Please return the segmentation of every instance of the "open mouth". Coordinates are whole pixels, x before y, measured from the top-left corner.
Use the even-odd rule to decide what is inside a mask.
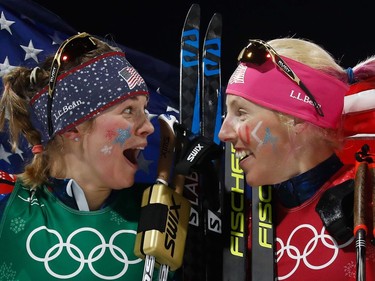
[[[236,158],[237,158],[241,161],[251,155],[250,151],[247,151],[244,150],[240,151],[236,151]]]
[[[128,160],[129,161],[133,164],[137,164],[138,161],[137,160],[140,150],[138,149],[127,149],[125,150],[124,150],[123,154]]]

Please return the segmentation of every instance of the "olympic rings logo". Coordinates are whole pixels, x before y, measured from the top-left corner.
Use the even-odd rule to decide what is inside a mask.
[[[64,242],[60,234],[56,230],[50,229],[44,226],[40,226],[32,231],[27,238],[26,245],[27,252],[31,258],[39,262],[42,262],[47,272],[52,276],[59,279],[66,279],[75,277],[83,270],[86,264],[91,272],[96,276],[104,280],[114,280],[119,278],[127,272],[129,265],[136,264],[142,261],[142,259],[138,258],[134,260],[129,260],[127,255],[123,250],[123,249],[115,245],[115,239],[120,235],[136,235],[136,231],[132,230],[120,230],[112,234],[112,235],[107,243],[101,233],[96,229],[88,227],[84,227],[76,230],[67,237],[66,242]],[[58,243],[57,243],[48,249],[43,256],[37,256],[33,251],[31,247],[33,239],[37,233],[42,231],[46,231],[57,238]],[[71,258],[75,261],[79,263],[79,265],[77,269],[69,274],[60,274],[53,271],[50,267],[50,262],[58,258],[64,249],[64,247]],[[95,268],[94,264],[102,258],[107,251],[107,248],[114,259],[123,264],[121,271],[114,275],[110,276],[99,273]],[[84,254],[78,246],[72,243],[73,238],[77,235],[85,232],[89,232],[96,235],[101,243],[93,248],[86,258]]]
[[[283,258],[289,257],[290,259],[295,261],[295,265],[288,274],[278,277],[278,280],[284,280],[290,277],[298,268],[302,261],[305,265],[305,266],[311,269],[316,270],[322,269],[329,266],[334,262],[338,255],[339,249],[347,246],[352,242],[354,238],[352,238],[348,241],[343,244],[338,245],[335,239],[326,233],[325,232],[325,227],[322,227],[320,234],[313,226],[306,224],[302,224],[293,230],[286,242],[286,244],[279,238],[276,239],[277,243],[279,243],[280,248],[277,252],[277,263]],[[319,264],[311,264],[309,261],[309,256],[313,254],[317,247],[322,245],[332,252],[331,258],[328,260]],[[312,238],[305,244],[303,250],[301,244],[298,249],[298,247],[293,245],[292,241],[297,232],[303,229],[312,231]]]

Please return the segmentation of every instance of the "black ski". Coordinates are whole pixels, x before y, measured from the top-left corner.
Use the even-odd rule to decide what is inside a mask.
[[[181,38],[180,95],[180,123],[177,129],[178,137],[181,141],[178,152],[180,161],[176,163],[175,172],[184,176],[183,196],[191,202],[191,211],[189,227],[187,235],[182,276],[182,280],[187,281],[194,280],[222,280],[222,275],[221,226],[221,210],[219,173],[215,164],[223,149],[219,145],[217,134],[221,124],[221,78],[220,67],[222,22],[221,15],[215,14],[211,19],[204,38],[202,57],[202,65],[200,61],[199,25],[200,10],[199,5],[193,3],[186,18]]]
[[[188,129],[194,133],[198,133],[200,124],[199,114],[200,90],[200,10],[200,6],[197,4],[193,4],[187,14],[183,28],[181,39],[180,66],[180,91],[179,108],[180,112],[179,117],[180,124],[184,125]]]
[[[245,179],[243,170],[239,167],[239,160],[235,156],[235,151],[231,143],[225,143],[225,152],[224,179],[225,185],[223,198],[223,238],[224,242],[223,257],[223,280],[228,281],[243,281],[247,280],[246,270],[247,271],[247,250],[248,222],[248,214],[249,210],[248,208],[250,200],[247,199]]]
[[[221,77],[221,47],[222,25],[222,17],[220,13],[215,13],[210,20],[203,43],[202,62],[202,83],[201,116],[201,135],[211,141],[213,141],[212,146],[217,145],[219,150],[220,142],[218,135],[221,126],[222,108]],[[220,170],[220,157],[217,159],[213,159],[205,164],[204,171],[200,173],[200,184],[204,202],[203,206],[204,210],[205,244],[206,266],[206,281],[211,281],[222,280],[222,239],[222,224],[221,211],[222,207]]]
[[[239,167],[239,160],[235,155],[235,151],[231,143],[225,143],[224,164],[222,169],[224,175],[222,193],[223,191],[222,216],[223,232],[222,236],[223,242],[223,280],[228,281],[243,281],[248,280],[249,261],[247,253],[248,245],[248,239],[249,231],[248,226],[250,222],[249,218],[250,216],[251,192],[246,186],[243,170]],[[225,110],[225,103],[222,108]],[[258,279],[251,279],[255,281]]]
[[[181,159],[180,155],[189,143],[187,134],[198,134],[200,125],[200,114],[199,110],[200,104],[200,15],[200,6],[194,3],[190,8],[186,17],[182,32],[181,41],[180,66],[180,95],[179,114],[180,128],[177,128],[177,135],[180,142],[177,157]],[[184,176],[184,180],[179,180],[178,185],[183,185],[183,196],[191,202],[191,210],[185,248],[184,261],[180,272],[183,281],[205,280],[204,239],[204,234],[202,210],[202,200],[200,196],[199,176],[197,172],[193,172]]]
[[[275,267],[276,263],[274,244],[275,234],[274,223],[274,212],[272,202],[272,186],[268,185],[264,185],[266,186],[252,187],[252,219],[251,221],[252,225],[251,270],[252,280],[263,281],[268,281],[277,280]]]

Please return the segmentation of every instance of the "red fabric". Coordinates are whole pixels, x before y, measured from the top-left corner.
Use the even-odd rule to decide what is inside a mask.
[[[16,180],[16,176],[8,173],[4,171],[0,171],[0,194],[8,194],[12,192]]]
[[[278,280],[297,281],[331,281],[335,280],[346,281],[356,281],[356,254],[354,238],[347,243],[336,243],[330,235],[326,232],[321,219],[315,208],[321,197],[326,190],[347,180],[354,177],[354,165],[344,167],[329,181],[309,200],[299,207],[287,209],[277,204],[275,211],[276,218],[276,248],[277,270]],[[375,280],[375,248],[368,239],[366,251],[366,281]],[[371,204],[368,204],[368,208],[370,212]],[[372,229],[371,223],[368,228]]]
[[[355,153],[359,151],[364,144],[365,144],[369,145],[370,149],[370,153],[374,154],[375,150],[375,136],[373,137],[349,138],[345,142],[344,148],[340,151],[337,153],[340,158],[344,164],[351,164],[355,163]]]
[[[365,81],[359,82],[355,84],[351,85],[345,97],[344,104],[344,132],[345,136],[353,136],[357,134],[375,134],[375,78],[373,78]]]
[[[344,113],[343,117],[344,125],[344,134],[347,138],[343,150],[338,152],[339,156],[344,163],[350,164],[355,163],[355,153],[365,144],[369,145],[371,154],[375,149],[375,77],[370,79],[356,83],[351,85],[345,97],[344,106]]]

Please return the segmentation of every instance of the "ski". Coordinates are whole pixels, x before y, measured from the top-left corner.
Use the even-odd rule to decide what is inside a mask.
[[[184,24],[181,40],[180,91],[180,123],[177,129],[177,135],[180,140],[179,149],[180,161],[176,164],[175,172],[184,176],[183,194],[191,203],[191,210],[182,273],[182,280],[186,281],[195,280],[221,280],[222,276],[221,225],[221,216],[220,185],[216,161],[223,152],[217,135],[221,124],[221,68],[220,70],[222,21],[221,15],[217,13],[213,15],[207,28],[203,43],[202,64],[200,60],[200,43],[199,39],[200,19],[200,9],[198,4],[193,4],[189,11]]]
[[[246,184],[243,171],[239,165],[239,160],[235,155],[235,150],[230,142],[224,144],[225,149],[223,158],[222,173],[225,176],[222,180],[224,186],[222,188],[222,246],[222,262],[223,276],[222,280],[229,281],[243,281],[248,280],[248,264],[249,262],[247,253],[248,245],[248,239],[249,231],[248,226],[250,222],[251,202],[251,192]],[[226,111],[224,101],[223,103],[223,110]],[[257,280],[256,278],[250,280]]]
[[[222,111],[221,78],[221,47],[222,25],[222,17],[220,13],[215,13],[210,20],[203,43],[202,64],[202,93],[201,114],[202,118],[201,127],[201,135],[213,140],[217,144],[221,144],[218,135],[221,124]]]
[[[247,249],[248,223],[249,201],[247,197],[247,193],[243,170],[239,167],[239,159],[235,157],[235,151],[231,143],[225,143],[225,163],[224,168],[223,209],[222,213],[223,217],[223,238],[224,242],[223,257],[223,280],[230,281],[243,281],[247,280],[246,272],[247,268]]]
[[[216,146],[218,158],[207,162],[204,167],[204,171],[200,174],[200,186],[205,187],[201,189],[203,196],[203,208],[205,237],[206,273],[206,281],[222,280],[222,239],[222,221],[221,212],[222,204],[220,171],[221,155],[220,142],[218,135],[221,126],[222,110],[221,77],[221,47],[222,25],[222,15],[216,12],[212,17],[208,25],[203,43],[202,60],[202,78],[201,111],[201,128],[200,132],[202,136],[213,142],[209,145]]]
[[[179,123],[180,127],[176,129],[179,143],[179,148],[176,154],[178,158],[182,158],[182,154],[188,145],[187,134],[195,134],[199,133],[200,121],[200,70],[200,6],[197,4],[192,4],[186,17],[183,28],[181,38],[180,67],[180,88],[179,111]],[[177,188],[183,187],[182,195],[190,201],[191,205],[189,224],[186,240],[184,259],[182,268],[180,269],[181,279],[185,281],[205,280],[204,241],[204,235],[202,211],[202,200],[200,196],[199,176],[197,172],[193,172],[182,177],[177,177],[176,182]]]
[[[275,267],[276,263],[274,244],[275,239],[274,218],[274,211],[272,201],[272,185],[266,185],[264,186],[252,187],[252,219],[251,221],[252,225],[251,246],[251,272],[252,280],[262,281],[277,280]]]
[[[200,13],[200,6],[197,4],[193,4],[190,8],[186,17],[182,32],[181,41],[180,64],[180,91],[179,108],[180,112],[179,117],[180,124],[184,125],[188,129],[194,133],[198,133],[200,124],[199,112],[200,94]],[[195,112],[191,112],[193,108]]]

